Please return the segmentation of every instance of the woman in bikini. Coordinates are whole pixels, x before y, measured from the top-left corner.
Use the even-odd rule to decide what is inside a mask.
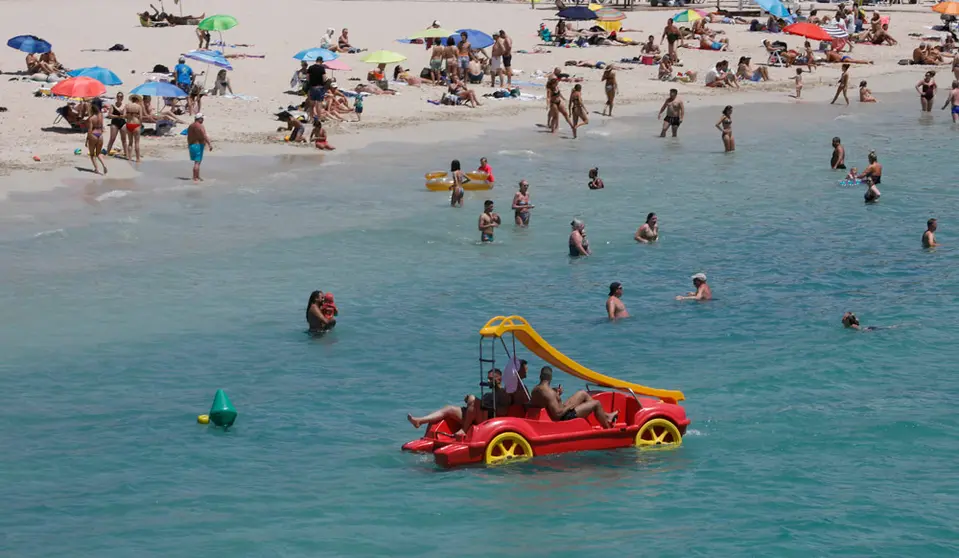
[[[452,182],[450,189],[451,193],[450,202],[451,207],[462,206],[465,193],[463,185],[468,179],[461,169],[461,165],[458,159],[451,162],[450,175]]]
[[[92,104],[90,110],[90,115],[87,121],[87,145],[94,172],[100,174],[97,165],[97,159],[103,167],[103,174],[107,175],[107,169],[102,156],[104,124],[102,113],[102,101],[95,99]]]
[[[130,149],[135,153],[137,163],[141,163],[140,144],[140,140],[144,110],[141,104],[141,97],[138,95],[131,95],[128,102],[124,107],[123,112],[126,123],[125,124],[129,138]]]
[[[658,241],[658,219],[655,213],[651,212],[647,216],[645,223],[638,229],[634,237],[635,241],[644,244]]]
[[[315,118],[310,140],[314,142],[315,147],[320,150],[335,150],[335,148],[328,143],[326,130],[322,126],[322,122],[319,118]]]
[[[519,191],[515,193],[512,203],[512,208],[514,211],[514,221],[517,226],[524,227],[528,227],[530,218],[530,211],[534,206],[529,203],[529,198],[528,189],[529,185],[526,180],[519,181]]]
[[[558,116],[562,115],[572,130],[573,138],[577,137],[576,127],[570,119],[559,85],[558,79],[554,84],[549,96],[550,100],[549,117],[551,123],[550,132],[555,134],[559,127]]]
[[[731,116],[733,111],[733,107],[728,105],[723,109],[721,118],[717,123],[715,127],[721,131],[725,152],[731,152],[735,150],[735,141],[732,132],[732,121]]]
[[[867,82],[864,80],[859,83],[860,103],[876,103],[877,99],[873,96],[870,90],[867,86]]]
[[[456,42],[453,37],[449,37],[444,50],[444,54],[446,67],[447,77],[450,82],[460,77],[458,62]]]
[[[126,121],[123,117],[124,115],[123,108],[124,94],[120,92],[115,96],[115,101],[111,108],[110,137],[107,147],[107,154],[111,153],[117,136],[119,135],[123,149],[124,157],[129,159],[129,149],[126,126],[125,128]]]
[[[615,97],[618,91],[618,87],[614,67],[611,65],[605,69],[601,79],[605,84],[604,86],[607,100],[602,113],[603,115],[607,115],[607,108],[608,110],[608,116],[612,116],[612,113]]]
[[[582,88],[581,84],[576,84],[574,87],[569,100],[568,110],[572,117],[572,124],[575,129],[583,125],[588,125],[588,111],[585,106],[582,99]],[[580,119],[583,122],[580,124]]]

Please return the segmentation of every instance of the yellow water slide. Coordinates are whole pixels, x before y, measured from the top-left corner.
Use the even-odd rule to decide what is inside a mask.
[[[498,316],[489,320],[480,331],[482,337],[501,337],[506,334],[511,333],[530,351],[551,365],[575,377],[590,383],[609,388],[624,390],[630,390],[637,395],[655,397],[668,402],[676,402],[686,399],[681,391],[655,389],[613,378],[593,371],[572,360],[546,342],[522,317],[513,315],[508,317]]]

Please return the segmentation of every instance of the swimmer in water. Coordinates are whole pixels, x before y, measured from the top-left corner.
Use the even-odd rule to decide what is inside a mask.
[[[878,158],[875,151],[871,151],[868,156],[868,165],[859,177],[860,179],[864,179],[869,176],[877,187],[881,183],[882,171],[882,165],[878,162]]]
[[[862,331],[873,331],[879,328],[873,326],[867,327],[862,327],[859,322],[858,318],[851,312],[846,312],[843,316],[842,320],[842,324],[847,328],[854,329]]]
[[[647,214],[646,222],[635,232],[634,240],[641,243],[646,244],[658,241],[658,218],[655,213],[651,212]]]
[[[514,196],[512,203],[512,208],[514,211],[514,221],[517,226],[524,227],[529,227],[530,215],[530,210],[535,207],[529,203],[530,197],[528,193],[529,183],[524,179],[519,182],[519,191]]]
[[[593,190],[600,189],[604,189],[604,184],[603,180],[599,176],[599,171],[598,167],[590,169],[588,176],[590,180],[588,184],[589,189]]]
[[[735,141],[732,132],[732,121],[731,116],[733,111],[733,107],[727,105],[722,112],[722,116],[715,126],[719,130],[721,131],[721,136],[724,146],[725,152],[731,152],[735,150]]]
[[[574,257],[587,256],[591,255],[589,244],[586,234],[586,226],[584,222],[578,219],[574,219],[571,223],[572,230],[568,240],[569,256]]]
[[[837,136],[832,139],[833,152],[831,159],[831,168],[835,170],[837,169],[842,170],[846,170],[845,161],[845,152],[844,148],[841,144],[841,139]]]
[[[312,292],[309,298],[306,310],[306,319],[308,323],[310,333],[321,333],[326,331],[335,325],[335,319],[327,318],[321,307],[325,301],[323,292],[318,290]]]
[[[478,228],[481,233],[481,242],[486,243],[492,243],[494,239],[494,229],[499,226],[501,221],[499,215],[494,212],[494,203],[491,199],[484,202],[484,211],[480,216],[478,222]]]
[[[608,298],[606,302],[606,309],[609,320],[613,321],[615,320],[629,317],[628,311],[621,299],[623,292],[622,284],[618,282],[614,282],[610,284]]]
[[[450,202],[451,207],[463,206],[464,192],[463,184],[469,180],[461,169],[461,166],[459,160],[452,160],[450,174],[453,182],[450,188],[451,193]]]
[[[663,104],[658,114],[658,119],[665,112],[666,116],[663,121],[660,137],[666,137],[667,130],[671,129],[672,137],[677,137],[678,129],[684,118],[684,102],[678,98],[678,89],[670,89],[668,97]]]
[[[959,79],[952,81],[952,89],[948,96],[946,101],[942,108],[944,111],[947,107],[951,107],[952,119],[953,123],[959,122]],[[959,55],[955,59],[954,66],[956,74],[959,77]]]
[[[689,300],[704,301],[711,300],[712,297],[710,288],[707,283],[707,276],[703,273],[696,273],[691,278],[696,291],[687,293],[685,296],[677,296],[675,300]]]
[[[922,244],[923,248],[931,248],[939,246],[941,245],[936,242],[935,233],[938,227],[936,218],[932,218],[927,221],[927,230],[923,233],[922,240]]]

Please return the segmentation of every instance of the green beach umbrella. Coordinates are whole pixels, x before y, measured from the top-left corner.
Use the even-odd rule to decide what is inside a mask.
[[[401,54],[390,51],[380,50],[378,51],[370,52],[360,59],[361,62],[373,64],[391,64],[400,62],[406,60],[406,57]]]
[[[428,29],[415,33],[409,36],[408,39],[435,38],[447,38],[455,32],[440,28],[428,28]]]
[[[198,26],[199,29],[207,31],[223,31],[228,30],[238,25],[238,21],[233,16],[227,15],[218,15],[220,14],[208,17],[200,22]]]

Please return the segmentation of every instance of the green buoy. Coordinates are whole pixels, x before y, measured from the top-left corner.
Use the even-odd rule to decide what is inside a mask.
[[[215,425],[220,427],[227,428],[233,425],[237,416],[237,412],[233,406],[229,398],[222,389],[217,389],[209,414],[209,421]]]

